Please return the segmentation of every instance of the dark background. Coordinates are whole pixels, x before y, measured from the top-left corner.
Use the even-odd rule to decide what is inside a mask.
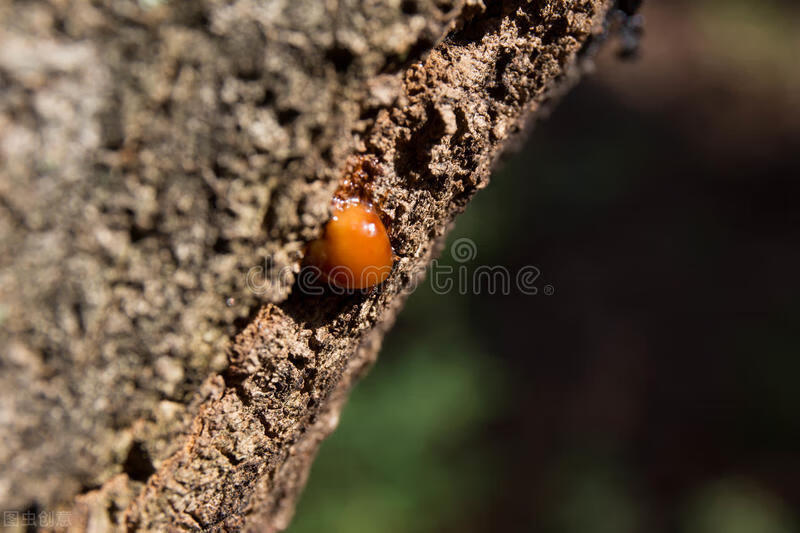
[[[595,74],[585,80],[505,163],[460,219],[450,241],[466,237],[476,243],[477,257],[464,266],[501,265],[514,272],[526,264],[541,270],[538,294],[435,294],[428,282],[412,296],[371,374],[357,387],[334,436],[324,444],[290,532],[408,532],[467,531],[763,533],[797,532],[800,503],[800,165],[800,5],[791,1],[658,2],[645,2],[646,32],[639,61],[621,63],[614,55],[618,42],[604,51]],[[446,249],[442,262],[456,265]]]

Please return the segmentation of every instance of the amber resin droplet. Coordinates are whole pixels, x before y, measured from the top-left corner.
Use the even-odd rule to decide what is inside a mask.
[[[324,280],[344,289],[365,289],[379,284],[386,280],[391,272],[393,261],[393,253],[386,229],[377,213],[370,206],[358,201],[342,202],[335,208],[332,217],[325,227],[323,236],[310,244],[307,256],[307,263],[320,269]]]

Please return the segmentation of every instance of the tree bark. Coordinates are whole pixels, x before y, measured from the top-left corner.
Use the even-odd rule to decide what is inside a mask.
[[[119,1],[41,0],[0,4],[0,361],[0,508],[69,509],[74,529],[277,531],[287,526],[320,442],[333,430],[350,388],[375,359],[383,335],[443,241],[449,227],[477,190],[486,186],[492,166],[508,142],[574,82],[603,32],[611,0],[418,0],[363,3],[352,0]],[[367,155],[379,162],[370,191],[385,218],[397,260],[388,282],[364,294],[314,295],[298,290],[295,280],[306,243],[318,235],[347,169]]]

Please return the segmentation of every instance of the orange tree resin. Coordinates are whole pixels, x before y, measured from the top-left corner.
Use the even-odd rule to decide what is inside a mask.
[[[390,274],[393,263],[393,254],[389,238],[385,227],[377,213],[368,205],[360,201],[349,201],[334,207],[333,215],[326,225],[323,236],[310,244],[307,256],[307,263],[320,269],[323,280],[345,289],[365,289],[382,283]]]

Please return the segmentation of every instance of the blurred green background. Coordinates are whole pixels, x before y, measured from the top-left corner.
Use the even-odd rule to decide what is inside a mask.
[[[434,294],[427,282],[410,299],[371,373],[355,390],[335,434],[323,444],[290,533],[531,531],[577,533],[677,532],[696,533],[786,533],[799,531],[800,483],[800,71],[800,5],[794,1],[645,2],[646,33],[638,62],[620,62],[614,54],[617,43],[604,50],[595,75],[585,80],[502,166],[458,222],[450,241],[466,236],[477,244],[477,257],[465,266],[502,265],[513,271],[534,264],[542,273],[537,286],[552,285],[553,295]],[[445,249],[442,263],[456,265]]]

